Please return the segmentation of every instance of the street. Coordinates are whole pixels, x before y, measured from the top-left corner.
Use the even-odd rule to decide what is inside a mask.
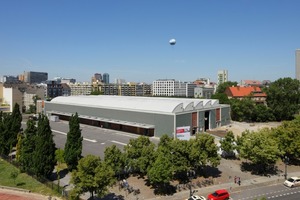
[[[253,189],[245,190],[235,193],[231,193],[231,196],[233,200],[251,200],[258,199],[258,200],[263,197],[267,199],[287,200],[299,200],[300,198],[300,187],[294,188],[289,188],[283,185],[283,183],[279,183],[279,184],[261,187],[260,187]]]

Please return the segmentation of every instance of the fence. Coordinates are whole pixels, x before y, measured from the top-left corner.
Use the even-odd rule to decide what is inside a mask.
[[[45,185],[46,186],[59,194],[62,194],[64,188],[55,183],[48,179],[42,177],[38,177],[36,176],[31,172],[26,172],[26,174],[27,174],[39,182]],[[20,169],[20,166],[18,162],[10,156],[2,155],[0,155],[1,158],[6,161],[13,165],[19,169]]]

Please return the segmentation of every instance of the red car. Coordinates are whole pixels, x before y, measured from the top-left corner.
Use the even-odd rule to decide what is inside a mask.
[[[209,194],[207,200],[228,200],[229,198],[229,194],[227,190],[223,189],[219,190],[217,190],[213,193]]]

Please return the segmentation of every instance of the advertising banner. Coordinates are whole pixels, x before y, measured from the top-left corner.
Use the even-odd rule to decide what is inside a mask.
[[[183,127],[177,127],[176,130],[176,138],[180,139],[181,140],[189,140],[190,138],[190,126],[185,126]]]

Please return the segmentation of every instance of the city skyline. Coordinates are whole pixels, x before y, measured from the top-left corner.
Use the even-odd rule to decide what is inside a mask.
[[[202,77],[210,78],[212,82],[217,82],[217,71],[222,70],[228,70],[228,81],[255,80],[275,80],[286,77],[295,78],[295,50],[299,48],[299,30],[297,14],[300,1],[292,0],[287,3],[279,0],[267,1],[200,1],[192,0],[187,3],[183,1],[113,1],[41,1],[29,0],[25,1],[5,1],[1,3],[0,12],[0,64],[1,70],[0,75],[18,75],[25,71],[48,72],[49,79],[56,77],[73,78],[80,82],[89,81],[94,73],[109,73],[111,82],[116,79],[123,79],[127,81],[151,83],[158,79],[174,79],[182,81],[192,81]],[[173,38],[177,40],[175,45],[170,45],[169,41]]]

